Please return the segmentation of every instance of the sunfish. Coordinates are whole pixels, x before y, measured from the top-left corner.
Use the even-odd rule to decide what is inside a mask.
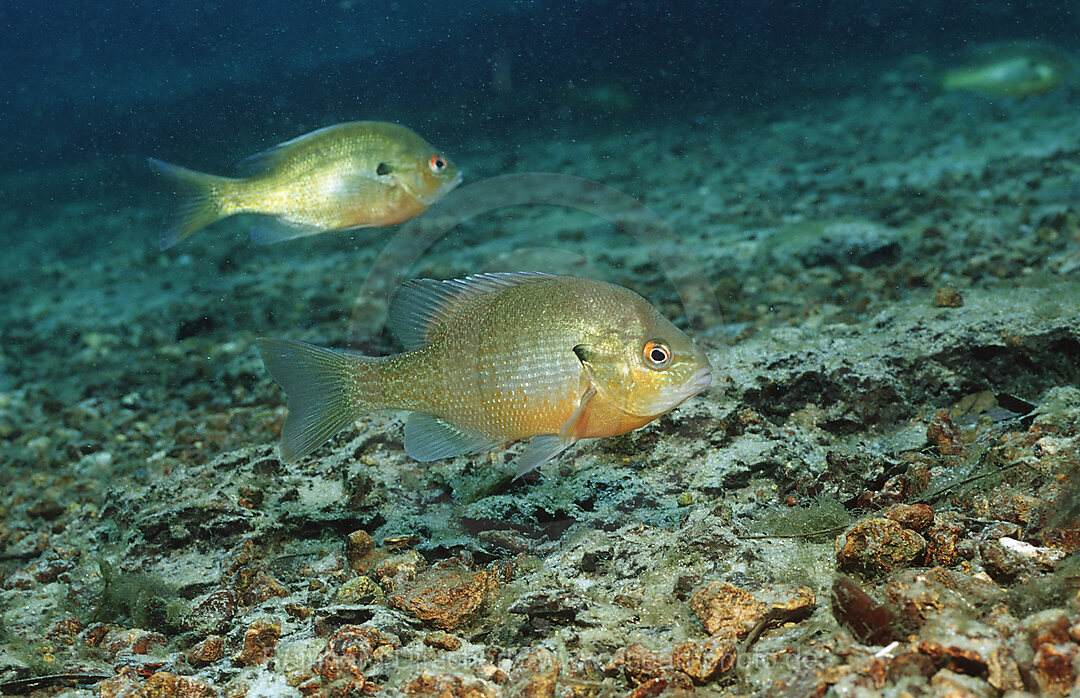
[[[1026,41],[1017,41],[980,46],[973,50],[964,64],[943,72],[940,77],[940,86],[943,91],[960,90],[975,92],[991,97],[1021,97],[1044,93],[1059,85],[1070,71],[1070,62],[1059,49],[1049,44]]]
[[[459,184],[462,176],[457,167],[414,132],[402,125],[360,120],[325,127],[276,146],[241,163],[242,178],[229,178],[202,173],[150,158],[151,168],[171,181],[181,199],[165,223],[159,239],[161,249],[166,249],[217,220],[241,213],[264,214],[264,221],[252,229],[251,238],[258,243],[268,243],[331,231],[396,224],[416,216]]]
[[[711,382],[711,367],[703,351],[638,294],[619,286],[595,280],[531,272],[482,274],[451,281],[420,279],[405,282],[391,294],[388,323],[407,351],[386,357],[371,357],[278,339],[258,340],[264,366],[287,393],[288,413],[282,431],[281,456],[288,461],[305,456],[368,409],[412,410],[405,425],[405,453],[421,462],[484,451],[511,440],[532,439],[516,462],[518,477],[553,458],[580,439],[615,436],[643,426],[705,389]]]

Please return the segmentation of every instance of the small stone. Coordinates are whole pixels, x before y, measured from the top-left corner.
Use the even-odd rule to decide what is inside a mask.
[[[988,540],[980,542],[979,547],[980,556],[986,571],[996,582],[1004,584],[1012,583],[1019,578],[1028,577],[1035,572],[1035,564],[1031,560],[1015,551],[1004,546],[997,540]]]
[[[944,308],[958,308],[963,306],[964,302],[962,296],[959,291],[951,287],[940,287],[936,289],[933,303],[935,307]]]
[[[921,560],[927,547],[925,539],[914,531],[904,528],[894,520],[881,518],[869,518],[859,522],[835,540],[838,567],[845,572],[853,572],[872,577],[910,566]]]
[[[690,605],[696,616],[710,635],[725,638],[744,638],[760,623],[765,622],[771,627],[807,615],[817,602],[815,596],[809,588],[782,584],[764,588],[754,593],[727,583],[713,582],[697,591],[690,600]]]
[[[190,664],[195,667],[204,667],[219,661],[224,655],[225,650],[223,637],[216,635],[210,635],[191,649],[188,653],[187,657]]]
[[[216,698],[218,694],[214,687],[209,684],[190,677],[179,676],[163,671],[159,671],[146,679],[143,690],[146,698]]]
[[[1074,663],[1080,651],[1076,644],[1055,644],[1047,642],[1040,645],[1033,661],[1034,671],[1034,676],[1042,695],[1055,696],[1065,696],[1069,695],[1077,680]]]
[[[965,526],[957,519],[955,514],[947,512],[934,518],[934,522],[924,534],[928,544],[926,556],[926,564],[944,567],[950,567],[966,556],[970,558],[973,554],[973,543],[963,537],[966,531]],[[970,551],[963,546],[970,546]]]
[[[374,627],[363,625],[345,625],[332,635],[316,661],[311,667],[312,672],[320,678],[324,686],[334,686],[344,692],[336,695],[358,695],[371,692],[378,689],[367,681],[363,674],[369,661],[382,653],[391,651],[400,644],[396,637],[382,633]]]
[[[377,566],[375,572],[381,586],[388,594],[393,592],[403,585],[412,582],[427,566],[427,562],[415,550],[410,550],[404,553],[387,558]]]
[[[963,447],[960,443],[959,434],[952,421],[950,412],[946,409],[939,409],[927,429],[926,439],[929,444],[936,447],[941,455],[958,455],[963,453]]]
[[[991,686],[1002,692],[1023,690],[1024,685],[1017,662],[1013,658],[1011,654],[1005,647],[999,646],[992,651],[988,658],[988,675],[987,679]]]
[[[311,606],[300,604],[293,602],[285,603],[284,609],[286,613],[292,617],[303,620],[309,618],[314,613],[314,609]]]
[[[670,659],[658,653],[651,651],[643,643],[634,643],[626,647],[617,650],[616,655],[605,668],[605,672],[611,675],[617,675],[621,670],[634,684],[642,684],[661,675],[665,669],[670,666]]]
[[[534,647],[516,661],[512,672],[516,685],[516,691],[514,695],[523,698],[552,698],[555,694],[557,686],[557,680],[561,667],[559,660],[556,654],[550,650],[540,647]]]
[[[339,604],[367,604],[382,596],[383,592],[376,582],[366,575],[362,575],[349,580],[339,588],[336,597]]]
[[[998,542],[1004,547],[1032,561],[1044,571],[1049,571],[1053,569],[1056,563],[1066,556],[1065,552],[1051,548],[1034,546],[1029,543],[1009,537],[1001,537]]]
[[[140,685],[135,667],[129,666],[123,666],[118,670],[116,675],[97,684],[97,690],[99,698],[144,698],[145,694]]]
[[[727,583],[713,582],[696,592],[690,601],[690,605],[698,619],[710,635],[726,638],[742,638],[746,636],[766,611],[765,605],[758,601],[751,592]]]
[[[896,504],[891,506],[883,512],[884,517],[895,521],[905,528],[920,533],[926,532],[934,522],[934,513],[933,508],[925,504]]]
[[[934,691],[933,695],[942,698],[994,698],[997,694],[993,687],[982,679],[953,672],[948,669],[941,669],[930,679],[930,684]]]
[[[400,592],[388,597],[389,605],[410,615],[440,630],[451,631],[478,611],[492,592],[499,586],[501,580],[491,571],[470,572],[456,564],[438,565],[419,576],[412,582],[402,586]]]
[[[235,615],[238,608],[238,596],[234,591],[225,589],[213,591],[200,599],[193,606],[191,612],[184,617],[183,624],[185,629],[208,634],[218,634],[226,632],[229,628],[230,622]]]
[[[353,570],[358,572],[366,571],[362,562],[374,549],[374,540],[365,530],[355,530],[346,537],[345,548],[345,553],[346,559]]]
[[[423,641],[426,646],[449,651],[454,651],[460,649],[462,645],[461,639],[451,634],[442,631],[438,631],[425,636]]]
[[[272,621],[254,620],[245,633],[244,646],[239,657],[240,664],[244,666],[261,665],[272,657],[281,632],[281,624]]]
[[[852,580],[841,575],[834,580],[831,597],[832,612],[837,621],[851,632],[858,641],[868,644],[883,645],[895,639],[899,635],[895,613],[888,607],[872,598]]]
[[[283,584],[264,570],[247,568],[241,572],[239,586],[241,603],[245,606],[257,605],[273,598],[288,596],[288,591]]]
[[[140,629],[122,629],[113,627],[102,640],[101,646],[107,655],[114,657],[128,655],[145,655],[163,647],[167,640],[162,634]]]
[[[689,642],[678,645],[673,649],[671,659],[673,668],[686,674],[696,683],[703,684],[713,681],[732,670],[736,663],[737,651],[735,643],[731,640],[714,637],[700,642]]]
[[[494,698],[502,694],[497,687],[482,679],[477,679],[451,674],[440,674],[426,670],[410,681],[403,689],[406,696],[431,696],[437,698]]]

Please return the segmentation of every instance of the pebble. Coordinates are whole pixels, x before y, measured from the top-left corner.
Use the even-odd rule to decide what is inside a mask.
[[[386,634],[369,625],[344,625],[330,637],[311,669],[319,679],[306,685],[314,692],[319,692],[319,683],[326,687],[332,686],[341,693],[328,692],[328,695],[359,695],[376,691],[378,687],[368,681],[364,675],[368,662],[377,657],[388,656],[400,643],[396,637]]]
[[[383,592],[377,583],[365,574],[349,580],[339,588],[336,597],[338,604],[367,604],[382,596]]]
[[[983,680],[975,677],[957,673],[946,669],[940,669],[931,679],[930,683],[935,695],[944,698],[993,698],[998,694],[990,684]]]
[[[671,659],[673,667],[689,676],[695,683],[702,684],[716,680],[733,669],[737,658],[736,644],[730,640],[714,637],[703,641],[682,643],[673,649]]]
[[[281,633],[281,624],[274,621],[256,620],[250,624],[245,633],[243,648],[238,658],[240,665],[245,666],[261,665],[272,657]]]
[[[962,295],[957,289],[950,287],[940,287],[935,290],[933,305],[939,308],[958,308],[962,307],[964,303]]]
[[[918,563],[927,549],[927,542],[919,533],[905,528],[897,522],[887,518],[868,518],[857,523],[838,537],[834,545],[839,568],[844,572],[861,574],[871,577],[882,575]]]
[[[837,621],[851,632],[859,642],[876,645],[883,645],[897,638],[898,634],[896,615],[890,608],[872,598],[852,580],[839,574],[833,581],[831,600],[832,612]]]
[[[695,592],[689,603],[696,616],[711,636],[723,638],[744,638],[762,622],[774,627],[784,622],[798,619],[809,614],[816,602],[816,597],[809,588],[782,584],[764,588],[754,593],[728,583],[713,582]]]
[[[207,666],[216,662],[223,658],[225,650],[223,638],[218,635],[210,635],[196,645],[188,652],[187,657],[190,664],[195,667],[202,667]]]
[[[218,692],[212,685],[191,677],[180,676],[164,671],[159,671],[146,679],[143,690],[146,698],[217,698]]]
[[[461,639],[449,633],[438,631],[425,636],[423,642],[426,646],[449,651],[454,651],[460,649],[462,645]]]
[[[388,597],[389,605],[439,630],[451,631],[463,623],[480,609],[488,597],[506,578],[495,568],[473,572],[467,570],[454,563],[444,565],[438,565],[420,575],[413,581],[401,586],[399,591]]]
[[[936,447],[941,455],[959,455],[963,453],[963,447],[960,443],[959,433],[952,420],[948,409],[940,409],[935,414],[927,429],[926,439],[929,444]]]
[[[446,673],[437,673],[428,670],[424,670],[404,687],[404,693],[408,696],[430,696],[436,698],[495,698],[502,695],[501,691],[494,685],[485,680]]]
[[[365,530],[355,530],[346,537],[345,548],[346,559],[353,570],[357,572],[367,571],[363,561],[374,549],[374,540]]]
[[[934,513],[933,508],[925,504],[895,504],[886,509],[883,513],[884,517],[895,521],[905,528],[921,533],[926,532],[934,522]]]

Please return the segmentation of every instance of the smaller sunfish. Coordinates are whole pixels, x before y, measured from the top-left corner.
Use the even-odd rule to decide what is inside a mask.
[[[169,179],[183,198],[166,221],[159,240],[161,249],[167,249],[197,231],[221,219],[242,213],[263,214],[265,222],[252,228],[251,237],[256,243],[268,243],[332,231],[397,224],[416,216],[459,184],[462,176],[457,167],[414,132],[403,126],[385,122],[362,121],[337,124],[308,133],[244,160],[239,166],[243,177],[231,178],[202,173],[154,159],[148,159],[153,170]]]
[[[266,368],[287,394],[288,412],[282,431],[281,456],[288,461],[303,457],[370,409],[412,410],[405,425],[405,453],[420,462],[485,451],[512,440],[531,439],[517,462],[518,477],[556,456],[580,439],[619,435],[645,425],[705,389],[711,383],[711,367],[703,351],[639,295],[623,287],[591,279],[523,272],[482,274],[451,281],[413,280],[400,285],[390,297],[389,325],[405,347],[404,353],[383,357],[369,357],[288,340],[259,339],[259,349]]]
[[[960,90],[975,92],[991,97],[1022,97],[1046,92],[1057,86],[1070,71],[1070,63],[1060,50],[1048,44],[1025,41],[1016,41],[983,46],[975,48],[963,64],[943,72],[939,79],[940,88],[945,91]]]

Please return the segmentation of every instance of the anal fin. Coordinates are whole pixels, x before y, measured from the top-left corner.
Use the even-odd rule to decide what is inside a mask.
[[[250,237],[253,243],[260,245],[266,245],[293,239],[315,235],[327,232],[326,228],[308,224],[290,222],[271,216],[265,215],[250,229]]]
[[[405,427],[405,448],[407,455],[418,461],[425,462],[488,450],[500,444],[502,440],[466,431],[429,414],[414,411],[407,419]]]

